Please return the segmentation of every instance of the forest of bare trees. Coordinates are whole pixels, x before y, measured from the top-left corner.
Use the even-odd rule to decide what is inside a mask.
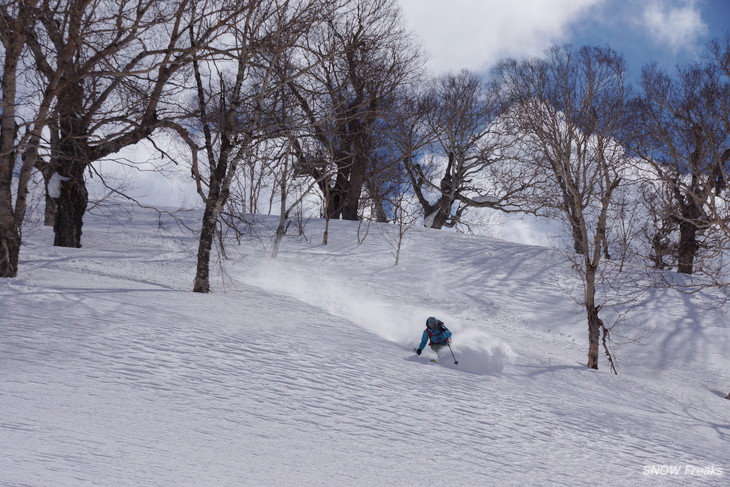
[[[87,183],[101,165],[119,164],[119,152],[145,140],[158,149],[161,136],[178,144],[202,203],[194,292],[210,292],[211,257],[221,226],[237,224],[234,214],[266,211],[281,214],[272,253],[275,257],[295,208],[308,196],[319,202],[318,218],[376,221],[398,226],[397,256],[405,230],[418,218],[426,227],[472,231],[479,211],[519,212],[563,221],[581,280],[589,334],[588,367],[597,368],[601,342],[607,355],[610,326],[601,320],[600,270],[618,256],[632,255],[648,269],[696,277],[701,285],[730,286],[725,266],[730,248],[729,174],[730,170],[730,34],[708,44],[701,61],[668,72],[648,63],[635,84],[630,81],[622,55],[609,47],[547,46],[543,57],[505,60],[489,73],[463,71],[431,77],[424,67],[424,54],[406,27],[396,0],[2,0],[0,12],[0,278],[18,276],[23,232],[31,192],[45,195],[45,223],[54,227],[54,246],[80,247],[89,199]]]

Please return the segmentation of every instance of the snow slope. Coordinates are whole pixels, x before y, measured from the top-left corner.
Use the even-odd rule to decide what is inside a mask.
[[[53,248],[48,230],[32,232],[23,250],[20,277],[0,282],[0,486],[291,486],[660,485],[727,485],[730,474],[730,402],[721,397],[730,391],[728,312],[712,308],[712,294],[684,296],[669,290],[655,290],[630,315],[629,322],[656,326],[645,344],[630,344],[618,349],[620,376],[611,375],[602,357],[601,371],[585,369],[586,335],[582,311],[564,292],[576,279],[557,254],[547,249],[424,229],[410,231],[398,267],[381,230],[372,229],[362,245],[357,245],[357,224],[333,221],[328,246],[320,246],[322,222],[307,225],[307,238],[287,237],[276,261],[265,255],[267,219],[260,220],[258,235],[226,248],[228,256],[209,296],[192,294],[196,238],[171,222],[139,209],[115,222],[93,216],[86,222],[83,249]],[[437,365],[413,353],[427,316],[442,318],[453,332],[458,367],[448,354]]]

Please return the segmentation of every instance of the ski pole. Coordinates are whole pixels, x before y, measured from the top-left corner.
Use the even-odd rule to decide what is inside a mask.
[[[454,364],[457,365],[458,365],[458,361],[456,359],[452,349],[451,350],[450,343],[447,343],[447,345],[449,348],[451,352],[452,356],[454,359]]]

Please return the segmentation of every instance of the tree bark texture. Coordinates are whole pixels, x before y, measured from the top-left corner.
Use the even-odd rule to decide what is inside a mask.
[[[196,273],[194,283],[193,292],[204,293],[211,293],[210,282],[210,274],[209,270],[212,245],[218,217],[212,197],[206,205],[201,232],[197,257]]]
[[[90,162],[86,148],[88,139],[84,122],[82,120],[82,110],[83,90],[80,83],[68,80],[65,84],[68,88],[59,97],[58,103],[59,121],[59,132],[57,156],[55,163],[58,173],[66,179],[61,184],[60,196],[57,200],[57,216],[54,226],[54,246],[80,248],[83,220],[88,201],[88,193],[84,176],[84,172]]]
[[[17,276],[18,264],[21,238],[19,230],[16,225],[9,198],[3,197],[3,201],[0,201],[0,277],[5,278],[12,278]],[[0,194],[6,194],[5,182],[0,182]],[[9,186],[6,193],[10,194]]]
[[[81,248],[81,240],[83,221],[88,202],[88,193],[84,177],[84,171],[87,165],[80,161],[69,162],[59,166],[59,174],[69,179],[62,182],[60,196],[55,201],[57,210],[54,225],[54,245],[60,247]]]
[[[599,315],[599,309],[595,306],[591,304],[586,304],[586,308],[588,321],[588,336],[589,340],[588,355],[588,360],[587,367],[594,369],[598,369],[600,334],[601,329]]]
[[[701,211],[691,202],[689,203],[681,203],[681,219],[679,225],[679,239],[677,247],[677,257],[678,265],[677,269],[678,273],[687,274],[691,275],[694,271],[694,264],[695,258],[700,248],[698,238],[700,230],[696,222],[700,220]]]
[[[3,16],[3,30],[0,34],[4,51],[2,74],[0,78],[0,235],[0,277],[12,278],[16,277],[18,265],[21,237],[18,219],[13,204],[13,173],[17,159],[16,138],[17,134],[16,109],[18,65],[24,42],[22,34],[24,21],[20,12],[17,18],[13,19]],[[26,188],[18,188],[24,192]]]

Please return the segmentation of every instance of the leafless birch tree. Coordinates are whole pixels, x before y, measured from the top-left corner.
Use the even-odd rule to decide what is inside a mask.
[[[54,90],[60,80],[56,77],[45,86],[36,86],[26,89],[22,86],[28,75],[28,41],[37,22],[36,7],[38,2],[34,0],[17,0],[0,3],[0,53],[2,64],[0,84],[0,277],[13,277],[17,276],[23,224],[27,208],[27,196],[32,171],[38,156],[40,139],[50,113]]]
[[[281,61],[287,59],[320,17],[326,18],[329,2],[316,0],[252,0],[248,2],[235,2],[229,6],[235,8],[236,15],[229,24],[225,38],[206,47],[211,53],[211,57],[193,63],[196,96],[192,113],[194,122],[190,137],[200,141],[194,144],[202,147],[202,156],[193,160],[193,170],[199,194],[205,205],[197,255],[197,265],[193,292],[210,293],[210,258],[215,232],[224,206],[230,194],[231,184],[242,160],[247,159],[256,146],[274,137],[280,137],[266,100],[282,88],[283,84],[307,71],[308,67],[291,74],[291,79],[281,80],[278,68]],[[219,0],[193,2],[193,11],[205,11],[226,6]],[[198,29],[206,29],[205,24],[190,28],[191,39],[198,38]]]
[[[348,0],[343,2],[333,18],[321,24],[311,37],[300,61],[317,66],[305,76],[292,81],[288,85],[307,121],[307,131],[300,134],[299,169],[310,173],[318,183],[325,200],[325,218],[356,220],[359,216],[360,202],[369,169],[372,165],[379,125],[388,109],[392,94],[413,79],[420,67],[420,52],[405,29],[400,11],[393,0]]]
[[[421,158],[407,158],[405,165],[415,194],[424,212],[426,226],[433,228],[452,227],[464,222],[463,217],[470,208],[491,208],[503,211],[528,211],[515,196],[528,192],[540,175],[531,164],[522,164],[517,153],[518,138],[507,132],[500,118],[502,107],[501,93],[498,85],[488,84],[473,72],[462,71],[456,74],[447,74],[434,80],[431,88],[426,94],[423,122],[432,142]]]
[[[653,169],[653,175],[669,191],[656,193],[661,199],[662,222],[670,222],[677,230],[678,238],[673,247],[677,273],[713,275],[712,266],[702,265],[700,258],[708,252],[719,251],[724,241],[722,227],[725,217],[716,218],[726,207],[728,167],[730,163],[730,129],[728,121],[730,101],[730,81],[718,62],[679,66],[676,75],[672,76],[653,65],[644,68],[641,81],[642,92],[634,104],[634,132],[630,143],[634,153]],[[657,227],[657,238],[665,230],[661,227]]]
[[[29,34],[28,43],[40,76],[53,93],[53,116],[48,122],[47,158],[39,158],[35,163],[48,179],[55,173],[61,182],[59,193],[48,202],[56,206],[55,246],[80,247],[84,213],[88,202],[85,174],[90,165],[146,138],[163,125],[175,125],[167,116],[165,100],[174,99],[180,71],[189,65],[196,49],[187,42],[187,26],[196,19],[191,18],[188,0],[166,2],[159,0],[66,0],[58,2],[44,0],[38,3],[36,28]],[[225,16],[210,13],[209,29],[199,41],[206,42],[218,34],[220,25],[226,22]]]
[[[600,273],[609,223],[608,216],[627,161],[624,149],[616,142],[625,127],[627,94],[624,62],[620,55],[609,48],[585,47],[578,49],[566,46],[549,49],[545,59],[505,62],[500,69],[500,79],[513,104],[508,118],[513,128],[524,135],[523,142],[533,155],[532,163],[541,168],[546,177],[541,187],[542,204],[561,213],[570,231],[576,258],[574,262],[583,282],[582,303],[586,311],[588,327],[588,367],[597,369],[601,342],[614,371],[614,362],[608,346],[610,327],[598,316],[603,304],[599,293]]]

